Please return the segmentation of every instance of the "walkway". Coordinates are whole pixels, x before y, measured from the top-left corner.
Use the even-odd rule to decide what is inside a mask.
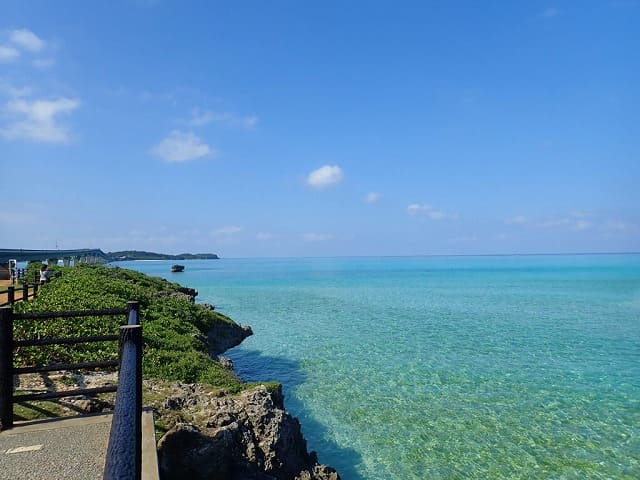
[[[0,433],[0,480],[102,480],[105,458],[109,437],[112,415],[100,415],[25,422],[17,422],[14,428]],[[142,480],[159,480],[153,418],[152,412],[143,412],[142,427]]]

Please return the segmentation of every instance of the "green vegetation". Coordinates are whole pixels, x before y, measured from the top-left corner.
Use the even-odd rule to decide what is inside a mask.
[[[136,300],[140,302],[144,341],[143,371],[145,377],[194,383],[204,383],[226,392],[236,392],[246,387],[231,372],[209,356],[206,341],[207,332],[218,322],[234,325],[233,321],[224,315],[204,308],[192,302],[179,285],[129,270],[113,267],[80,265],[75,267],[54,267],[54,280],[41,287],[35,300],[17,304],[15,308],[17,312],[55,311],[118,308],[124,307],[127,301]],[[14,328],[17,339],[111,334],[118,332],[118,326],[126,322],[123,316],[115,316],[16,322]],[[23,347],[16,351],[16,364],[26,365],[117,359],[117,345],[114,341],[71,346]]]
[[[112,257],[116,261],[141,260],[177,260],[200,259],[219,259],[218,255],[207,253],[194,254],[186,253],[175,255],[164,254],[151,252],[132,250],[134,251],[127,251],[109,252],[108,255]]]

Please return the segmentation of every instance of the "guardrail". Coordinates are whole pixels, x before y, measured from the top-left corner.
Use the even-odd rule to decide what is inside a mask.
[[[19,402],[112,392],[117,392],[103,476],[103,480],[141,479],[142,471],[142,352],[143,344],[142,327],[139,323],[139,302],[127,302],[126,308],[118,309],[55,312],[21,313],[14,313],[11,307],[0,307],[0,431],[13,428],[13,404]],[[113,315],[127,315],[127,325],[121,326],[119,335],[99,335],[68,338],[45,338],[15,341],[13,337],[13,329],[14,321],[34,320],[44,320],[54,318],[75,318],[91,316],[111,316]],[[107,386],[46,393],[14,396],[13,391],[13,376],[29,373],[94,368],[115,367],[119,367],[118,386]],[[119,340],[119,361],[84,362],[72,364],[60,364],[24,367],[13,367],[13,348],[24,346],[40,346],[58,344],[65,345],[92,342],[114,341]]]
[[[22,296],[20,298],[16,298],[16,288],[12,285],[3,290],[0,290],[0,296],[7,295],[7,300],[0,303],[0,307],[14,304],[18,301],[24,301],[36,297],[38,292],[39,285],[38,283],[30,284],[24,283],[21,288],[17,289],[17,290],[22,292]]]
[[[98,368],[113,368],[119,365],[120,361],[110,360],[92,362],[66,363],[60,363],[49,365],[38,365],[15,367],[13,363],[13,349],[20,347],[54,345],[68,345],[84,343],[111,341],[118,341],[123,334],[85,336],[66,338],[44,338],[24,340],[14,340],[13,329],[15,321],[47,320],[55,318],[77,318],[91,316],[104,316],[127,315],[128,319],[138,321],[139,302],[127,302],[126,308],[97,310],[26,313],[15,313],[11,307],[0,307],[0,431],[13,428],[13,404],[20,402],[42,400],[80,395],[91,395],[117,391],[117,386],[111,386],[77,389],[64,391],[22,395],[14,396],[13,383],[13,376],[31,373],[39,373],[64,370],[72,370]]]
[[[120,328],[121,361],[120,366],[119,381],[106,458],[103,480],[119,480],[123,479],[140,480],[142,469],[142,342],[142,325],[127,325]]]

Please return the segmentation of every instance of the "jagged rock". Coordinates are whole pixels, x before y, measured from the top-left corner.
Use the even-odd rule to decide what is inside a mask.
[[[270,391],[263,385],[235,396],[218,397],[200,390],[197,386],[181,385],[181,392],[175,392],[171,404],[184,411],[185,405],[200,412],[193,417],[203,418],[197,425],[193,422],[189,424],[179,423],[166,433],[157,445],[162,478],[183,480],[186,474],[190,480],[214,480],[218,479],[235,480],[339,480],[338,474],[331,468],[318,464],[315,453],[309,453],[298,420],[284,410],[282,390]],[[183,401],[175,400],[182,395]]]
[[[216,356],[240,344],[246,337],[253,335],[253,332],[250,326],[243,326],[235,323],[217,322],[212,329],[208,332],[207,337],[210,356]]]
[[[218,357],[218,360],[221,365],[225,368],[229,370],[233,371],[234,367],[233,362],[231,359],[224,357]]]

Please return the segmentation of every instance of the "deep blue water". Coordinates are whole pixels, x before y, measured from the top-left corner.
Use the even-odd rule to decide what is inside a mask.
[[[300,418],[310,449],[317,450],[320,461],[336,467],[345,480],[453,478],[640,478],[640,255],[577,255],[559,256],[413,257],[261,259],[229,259],[185,262],[186,272],[171,274],[168,262],[129,262],[117,264],[197,288],[199,301],[211,303],[238,322],[251,325],[255,334],[229,353],[240,375],[247,380],[277,380],[283,383],[287,409]]]

